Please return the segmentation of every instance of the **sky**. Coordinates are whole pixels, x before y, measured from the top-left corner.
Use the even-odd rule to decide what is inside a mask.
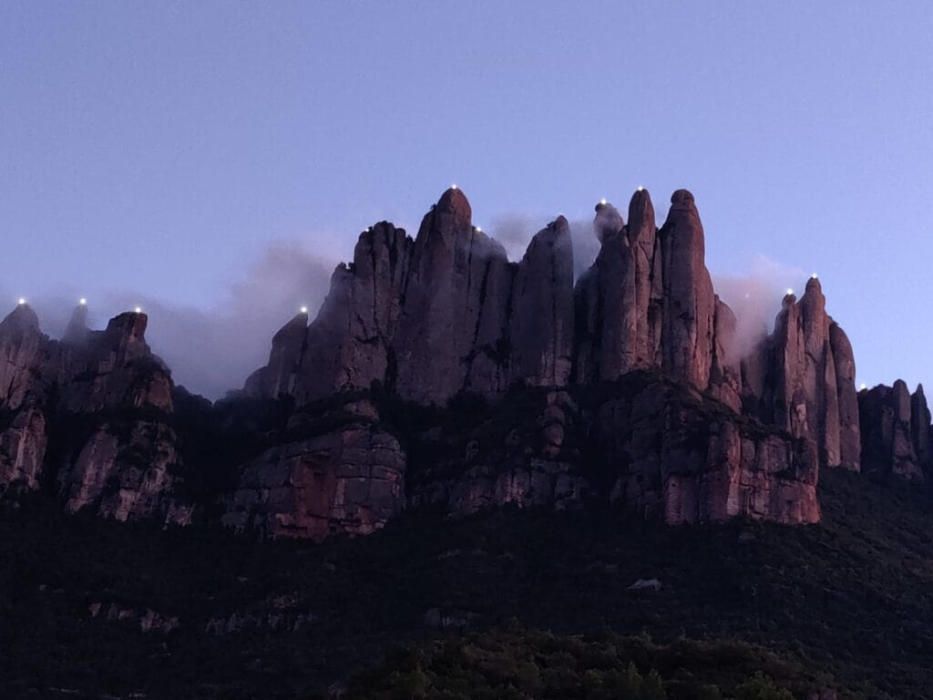
[[[241,384],[249,370],[264,362],[272,333],[302,305],[318,306],[335,263],[350,258],[359,231],[384,218],[415,232],[421,217],[451,182],[467,192],[477,226],[514,238],[517,222],[531,235],[558,213],[586,221],[602,196],[624,209],[635,186],[648,187],[662,221],[672,192],[684,186],[694,192],[706,232],[707,262],[721,290],[750,279],[776,302],[787,286],[802,288],[811,271],[820,275],[829,311],[853,340],[859,383],[933,382],[933,307],[929,277],[933,250],[933,4],[846,2],[401,2],[59,2],[3,0],[0,10],[0,309],[22,296],[34,303],[46,330],[55,334],[79,296],[87,297],[98,326],[119,311],[141,304],[150,315],[149,343],[173,366],[177,380],[212,397]]]

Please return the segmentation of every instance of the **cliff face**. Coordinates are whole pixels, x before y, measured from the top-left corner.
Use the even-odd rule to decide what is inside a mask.
[[[561,216],[533,237],[521,262],[509,263],[501,247],[472,226],[472,209],[461,191],[451,188],[427,214],[414,241],[386,223],[362,233],[352,265],[338,268],[322,311],[303,335],[296,329],[287,354],[281,348],[288,326],[276,337],[270,362],[247,383],[247,393],[260,397],[290,396],[299,407],[341,391],[364,391],[374,385],[412,406],[441,406],[464,393],[480,395],[493,406],[510,404],[514,391],[550,391],[548,408],[534,408],[542,430],[512,432],[502,445],[481,448],[482,439],[439,438],[435,430],[403,436],[408,445],[407,504],[440,503],[455,513],[500,503],[568,505],[593,497],[623,502],[637,510],[657,514],[672,523],[718,520],[740,515],[792,523],[815,522],[819,517],[816,488],[819,465],[859,470],[861,452],[853,354],[843,330],[828,316],[818,280],[811,279],[801,300],[788,295],[771,334],[744,358],[738,354],[735,314],[715,294],[705,262],[705,233],[691,192],[675,191],[664,226],[657,230],[651,197],[642,188],[631,197],[627,221],[608,201],[597,204],[594,230],[602,245],[593,266],[574,284],[571,242],[567,222]],[[634,394],[589,405],[601,386],[623,380],[635,371],[657,378]],[[242,473],[245,484],[233,499],[250,500],[264,468],[254,464]],[[584,436],[601,444],[600,452],[585,459],[565,445]],[[445,455],[432,470],[409,463],[432,445]],[[488,424],[480,419],[462,427],[485,434]],[[593,459],[602,466],[598,479],[582,466]],[[591,406],[583,415],[565,409],[578,402]],[[238,507],[237,523],[250,519],[249,506]],[[498,418],[511,430],[520,422],[515,415]],[[265,385],[254,377],[294,376]]]
[[[895,476],[922,483],[933,475],[933,456],[930,452],[930,414],[921,384],[912,396],[903,380],[897,380],[892,387],[882,385],[860,391],[858,395],[858,404],[862,429],[862,460],[867,465],[871,465],[870,471],[879,476]]]
[[[796,437],[812,440],[817,446],[821,463],[829,467],[840,467],[855,471],[860,469],[858,412],[854,384],[855,369],[853,353],[846,335],[825,311],[825,301],[818,278],[812,277],[807,283],[803,297],[798,301],[792,293],[786,294],[772,334],[764,341],[755,356],[742,359],[743,402],[747,410],[765,422],[779,426]]]
[[[5,391],[0,398],[0,489],[32,491],[49,481],[70,512],[90,508],[103,516],[123,520],[155,517],[170,522],[188,522],[191,508],[173,498],[179,464],[174,430],[169,424],[172,408],[172,383],[169,371],[150,351],[145,341],[146,315],[128,312],[112,319],[104,331],[90,331],[85,326],[86,308],[78,306],[62,341],[54,341],[42,334],[33,310],[21,303],[0,325],[0,352]]]
[[[797,524],[820,519],[816,490],[820,466],[859,470],[863,458],[889,472],[920,480],[931,458],[929,415],[921,389],[911,398],[903,387],[856,396],[854,355],[846,335],[828,314],[819,281],[811,278],[802,297],[786,296],[772,332],[743,357],[738,350],[735,314],[715,293],[705,262],[705,233],[692,193],[678,189],[660,230],[649,194],[641,188],[631,197],[626,218],[608,202],[597,204],[593,230],[602,244],[594,264],[575,283],[570,225],[560,216],[534,235],[520,262],[509,262],[502,246],[473,226],[471,207],[462,191],[451,187],[425,216],[415,239],[385,221],[361,233],[351,263],[336,267],[328,296],[312,322],[303,308],[274,335],[268,363],[248,377],[243,392],[214,406],[175,390],[168,370],[145,342],[145,314],[120,314],[102,332],[87,329],[85,306],[78,307],[61,341],[44,337],[32,309],[22,303],[0,325],[0,489],[30,491],[47,483],[70,511],[88,509],[116,519],[153,518],[182,524],[191,518],[191,496],[182,497],[182,467],[208,511],[222,501],[224,524],[277,536],[321,538],[333,533],[368,534],[408,507],[433,506],[457,515],[501,504],[583,507],[588,501],[623,504],[634,512],[674,523],[717,521],[739,516]],[[871,426],[864,441],[859,425]]]

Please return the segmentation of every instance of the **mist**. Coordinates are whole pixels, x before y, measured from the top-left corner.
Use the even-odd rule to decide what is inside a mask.
[[[171,370],[175,383],[212,399],[222,398],[229,390],[240,388],[249,374],[267,362],[273,334],[305,305],[315,314],[327,292],[331,275],[338,261],[337,256],[310,250],[308,244],[285,240],[269,245],[248,268],[246,274],[223,291],[220,303],[208,308],[174,304],[130,290],[111,290],[88,300],[89,324],[94,329],[104,328],[111,317],[139,305],[148,316],[147,340],[154,353],[161,357]],[[55,292],[27,299],[39,317],[42,330],[54,338],[61,337],[77,301],[77,295]]]
[[[737,322],[736,334],[732,351],[734,357],[746,357],[761,339],[773,330],[775,318],[781,307],[781,302],[788,289],[797,289],[801,293],[808,276],[803,270],[780,263],[762,255],[758,255],[751,261],[748,272],[741,275],[712,274],[715,292],[734,312]]]

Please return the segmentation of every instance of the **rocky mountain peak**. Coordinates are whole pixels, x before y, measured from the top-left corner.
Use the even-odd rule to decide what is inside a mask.
[[[89,329],[87,324],[88,312],[88,308],[86,303],[79,303],[73,311],[62,339],[66,343],[78,345],[83,344],[87,339]]]

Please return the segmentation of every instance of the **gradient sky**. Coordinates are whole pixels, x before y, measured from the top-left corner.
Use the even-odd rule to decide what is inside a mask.
[[[449,183],[456,182],[469,194],[476,224],[489,228],[508,217],[527,217],[537,228],[556,213],[587,219],[600,196],[624,206],[636,185],[649,187],[662,220],[674,188],[693,190],[707,231],[707,264],[717,276],[741,275],[764,266],[801,276],[819,272],[831,313],[848,331],[855,349],[859,382],[933,381],[933,304],[929,279],[933,250],[933,4],[846,2],[293,2],[48,2],[5,0],[0,5],[0,292],[8,297],[105,299],[113,307],[158,299],[164,308],[219,314],[275,242],[294,244],[325,258],[349,258],[359,230],[385,217],[411,229]],[[284,307],[271,328],[289,318],[293,301],[274,299]],[[150,333],[157,350],[160,317],[151,312]]]

